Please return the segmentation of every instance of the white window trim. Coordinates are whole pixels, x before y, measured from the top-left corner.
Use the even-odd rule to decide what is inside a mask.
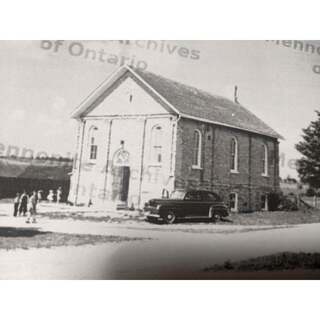
[[[154,130],[158,127],[160,127],[163,134],[163,126],[160,124],[156,124],[151,127],[150,145],[149,162],[148,166],[153,167],[162,167],[163,163],[163,144],[161,144],[161,162],[155,162],[153,161],[154,153],[154,137]]]
[[[92,143],[91,145],[92,133],[94,131],[98,131],[98,128],[95,126],[91,126],[89,130],[88,141],[88,149],[87,147],[88,153],[88,157],[89,164],[96,164],[97,162],[99,151],[99,147],[96,143],[95,145],[97,146],[97,150],[96,159],[91,159],[91,151]]]
[[[265,199],[264,207],[260,209],[263,211],[269,211],[268,196],[269,195],[265,194],[264,193]]]
[[[238,166],[238,141],[236,137],[233,137],[232,140],[235,141],[235,168],[231,168],[230,171],[231,173],[235,173],[237,174],[239,173]]]
[[[262,174],[263,177],[269,177],[269,169],[268,171],[269,167],[268,158],[269,154],[267,145],[265,144],[263,144],[264,150],[264,166]]]
[[[200,130],[197,129],[193,131],[196,132],[199,134],[199,149],[197,151],[197,164],[192,164],[192,169],[195,169],[202,170],[201,164],[202,160],[202,135],[200,131]],[[193,142],[194,144],[194,141]],[[193,159],[192,160],[193,162]]]
[[[91,164],[95,164],[97,162],[98,156],[98,147],[97,145],[96,157],[95,159],[91,158],[91,149],[92,145],[90,145],[89,148],[89,161]]]
[[[230,208],[230,211],[234,213],[238,212],[238,193],[236,192],[232,192],[231,191],[230,196],[233,195],[235,195],[235,208]]]

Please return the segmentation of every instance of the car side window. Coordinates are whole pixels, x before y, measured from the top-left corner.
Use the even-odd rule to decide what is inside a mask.
[[[218,195],[210,192],[206,192],[202,194],[202,197],[204,201],[220,201],[220,199]]]
[[[188,192],[185,197],[185,200],[188,201],[201,201],[201,196],[199,192]]]

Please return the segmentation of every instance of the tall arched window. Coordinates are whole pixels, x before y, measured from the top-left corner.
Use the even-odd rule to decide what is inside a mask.
[[[238,172],[238,142],[236,138],[232,138],[231,143],[231,171],[234,172]]]
[[[194,132],[193,143],[193,161],[192,163],[193,167],[200,168],[201,168],[201,162],[202,144],[202,136],[200,131],[199,130],[195,130]]]
[[[268,174],[268,148],[266,144],[263,144],[262,147],[262,175],[267,176]]]
[[[89,159],[94,161],[97,159],[98,153],[97,136],[98,130],[96,127],[92,127],[90,130],[89,135]]]
[[[161,126],[159,125],[157,125],[152,128],[151,137],[151,162],[154,164],[161,164],[162,162],[163,136],[163,131]]]

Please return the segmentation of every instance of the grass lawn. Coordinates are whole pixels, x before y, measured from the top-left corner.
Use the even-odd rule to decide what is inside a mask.
[[[134,213],[124,213],[119,210],[117,216],[110,216],[106,211],[105,216],[98,215],[94,217],[94,213],[91,215],[86,215],[82,212],[38,212],[39,216],[44,217],[55,220],[61,220],[70,219],[80,221],[101,222],[105,222],[118,223],[132,221],[144,221],[145,219],[143,213],[138,214]]]
[[[308,210],[304,211],[300,210],[299,211],[283,212],[285,211],[269,212],[257,212],[251,213],[231,214],[228,218],[233,225],[290,225],[312,223],[320,223],[320,210]],[[220,222],[224,224],[226,222]]]
[[[258,225],[272,226],[279,225],[290,225],[312,223],[320,223],[320,210],[301,210],[289,212],[282,211],[272,212],[261,212],[247,213],[231,214],[226,220],[218,222],[218,224],[247,225],[249,226]],[[106,213],[106,216],[93,216],[95,215],[87,216],[82,213],[72,212],[53,212],[41,213],[40,211],[39,215],[46,218],[62,220],[65,219],[69,219],[81,221],[102,222],[118,223],[131,222],[140,222],[145,221],[143,213],[136,215],[134,214],[124,215],[120,212],[118,217],[110,216]]]
[[[204,269],[202,274],[198,277],[204,279],[235,280],[316,280],[320,279],[320,253],[306,253],[302,252],[298,253],[290,252],[284,252],[275,254],[264,256],[254,258],[236,262],[227,261],[223,264],[212,266]]]
[[[227,261],[221,265],[215,265],[210,267],[203,270],[207,272],[212,271],[269,271],[282,270],[305,269],[320,269],[320,253],[306,253],[302,252],[298,253],[288,252],[284,252],[271,255],[254,258],[237,262],[233,262]]]
[[[93,245],[100,243],[110,243],[126,241],[143,240],[142,238],[134,238],[115,236],[92,235],[84,234],[73,234],[49,232],[43,232],[36,228],[22,228],[4,227],[0,227],[0,250],[26,249],[35,248],[47,248],[65,246],[70,246]]]

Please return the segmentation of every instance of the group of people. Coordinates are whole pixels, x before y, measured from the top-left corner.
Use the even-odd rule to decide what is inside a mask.
[[[55,202],[60,203],[62,202],[62,189],[60,186],[56,191],[55,193],[54,190],[49,190],[48,197],[47,195],[47,199],[49,202],[53,202],[57,201]]]
[[[26,191],[22,191],[24,192],[20,195],[20,193],[17,193],[15,198],[14,199],[14,217],[23,216],[27,217],[26,223],[27,222],[28,223],[32,223],[30,222],[36,223],[36,218],[35,216],[37,211],[38,195],[39,192],[33,191],[31,195],[29,196]]]
[[[30,196],[24,190],[22,194],[18,193],[14,199],[14,209],[13,216],[15,217],[22,216],[27,217],[26,223],[36,223],[37,204],[43,199],[43,190],[33,191]],[[51,202],[55,201],[59,203],[62,201],[62,189],[60,186],[57,190],[56,195],[53,190],[50,190],[47,199],[50,203]]]

